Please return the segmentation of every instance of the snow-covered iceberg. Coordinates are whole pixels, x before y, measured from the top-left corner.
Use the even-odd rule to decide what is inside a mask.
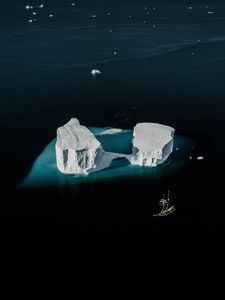
[[[173,150],[174,128],[160,124],[154,123],[139,123],[134,127],[133,136],[133,146],[131,158],[131,164],[142,166],[156,166],[162,163],[166,160]]]

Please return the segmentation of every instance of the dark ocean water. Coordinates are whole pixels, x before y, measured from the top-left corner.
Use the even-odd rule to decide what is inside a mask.
[[[76,5],[72,6],[73,1],[43,1],[44,7],[39,9],[40,1],[1,1],[0,8],[0,86],[1,104],[0,117],[1,127],[2,189],[7,192],[1,198],[1,238],[4,243],[6,253],[17,247],[19,253],[86,255],[146,255],[167,253],[172,254],[223,254],[224,218],[223,180],[225,143],[224,137],[225,109],[225,5],[220,1],[196,1],[192,3],[184,1],[109,1],[75,1]],[[177,133],[194,141],[194,145],[187,154],[187,160],[180,172],[158,179],[136,176],[113,180],[83,183],[79,185],[63,185],[41,188],[18,189],[17,187],[29,172],[37,157],[55,136],[56,128],[67,122],[72,117],[77,117],[82,124],[89,126],[117,126],[123,128],[131,128],[138,122],[156,122],[173,126]],[[167,189],[171,189],[171,195],[177,209],[174,215],[159,219],[151,218],[161,196]],[[90,74],[91,69],[100,69],[102,74],[94,78]],[[196,156],[204,156],[205,160],[197,161]],[[24,8],[28,4],[34,6],[33,10]],[[125,112],[116,117],[120,111]]]

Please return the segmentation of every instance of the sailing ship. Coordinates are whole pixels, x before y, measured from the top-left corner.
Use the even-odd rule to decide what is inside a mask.
[[[161,210],[159,213],[152,215],[155,217],[161,216],[165,216],[170,214],[174,212],[175,210],[175,205],[170,205],[170,192],[168,189],[167,198],[166,200],[165,196],[164,194],[162,198],[159,202],[160,207],[161,205]]]

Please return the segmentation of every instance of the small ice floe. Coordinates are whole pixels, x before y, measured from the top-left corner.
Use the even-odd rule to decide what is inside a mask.
[[[31,19],[29,19],[28,22],[31,23],[34,21]]]
[[[109,29],[110,34],[113,30],[111,29]]]
[[[41,4],[37,7],[39,8],[43,8],[44,6],[44,4]]]
[[[75,6],[75,3],[71,3],[71,6]]]
[[[109,128],[111,129],[107,129],[100,133],[100,135],[107,135],[120,133],[124,130],[115,128]]]
[[[31,8],[28,4],[27,6],[26,4],[25,9],[27,9],[27,10]]]
[[[189,6],[188,9],[191,10],[192,10],[192,6]]]
[[[143,8],[146,10],[149,8],[147,7]]]
[[[37,13],[36,12],[32,12],[33,15],[37,15]]]
[[[106,14],[109,16],[112,14],[109,12]]]
[[[54,15],[53,14],[49,14],[49,18],[52,18]]]
[[[94,69],[91,71],[91,75],[96,76],[96,75],[100,75],[101,73],[101,71],[96,69]]]
[[[115,51],[112,53],[115,55],[117,55],[117,52]]]
[[[154,24],[151,26],[154,28],[156,28],[156,25]]]
[[[177,147],[176,150],[177,151],[180,149]]]
[[[205,158],[203,156],[199,156],[198,155],[197,160],[203,160]]]
[[[193,55],[196,53],[194,52],[190,53]]]
[[[192,159],[192,156],[190,156],[189,159]]]
[[[97,15],[93,14],[92,17],[93,18],[97,18]]]
[[[208,11],[208,14],[214,14],[214,12],[212,11]]]

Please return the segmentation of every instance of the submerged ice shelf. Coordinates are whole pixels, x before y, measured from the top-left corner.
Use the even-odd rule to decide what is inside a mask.
[[[155,179],[170,175],[177,172],[188,160],[188,152],[193,145],[192,141],[180,135],[176,135],[174,138],[174,148],[179,148],[179,151],[174,151],[166,162],[154,168],[135,165],[131,165],[126,158],[120,158],[113,160],[111,165],[103,170],[89,174],[89,176],[77,174],[66,175],[57,170],[55,150],[56,139],[54,139],[44,148],[42,153],[37,158],[33,164],[29,173],[25,178],[20,185],[21,187],[50,186],[55,186],[69,184],[77,184],[83,182],[92,182],[97,181],[110,180],[119,178],[140,177],[154,178]],[[100,143],[105,151],[109,151],[117,153],[130,154],[132,153],[132,146],[133,130],[118,130],[114,131],[109,128],[87,127],[94,135]]]

